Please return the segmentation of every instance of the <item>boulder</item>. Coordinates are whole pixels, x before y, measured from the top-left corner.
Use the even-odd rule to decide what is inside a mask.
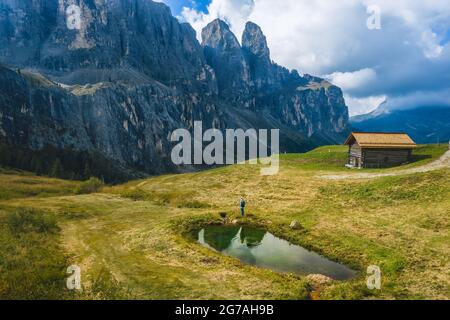
[[[307,276],[306,279],[311,285],[316,286],[322,286],[333,282],[334,280],[331,278],[321,274],[311,274]]]
[[[291,222],[290,227],[291,229],[296,230],[300,229],[301,227],[300,223],[296,220],[295,220]]]

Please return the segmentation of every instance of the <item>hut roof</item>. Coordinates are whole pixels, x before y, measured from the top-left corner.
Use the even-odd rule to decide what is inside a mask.
[[[345,143],[345,145],[349,145],[354,143],[356,141],[360,147],[365,148],[414,148],[418,145],[410,138],[408,134],[404,133],[392,133],[370,132],[353,132],[349,137]]]

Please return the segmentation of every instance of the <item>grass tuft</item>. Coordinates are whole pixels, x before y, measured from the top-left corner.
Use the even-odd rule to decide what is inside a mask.
[[[88,194],[100,192],[104,186],[103,182],[97,178],[93,177],[92,177],[88,180],[80,183],[75,189],[75,193],[79,195],[84,194]]]

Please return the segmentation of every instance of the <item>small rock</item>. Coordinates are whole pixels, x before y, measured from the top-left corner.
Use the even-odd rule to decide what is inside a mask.
[[[300,223],[297,221],[295,220],[291,222],[290,227],[291,229],[296,230],[300,229],[301,227]]]
[[[323,285],[328,284],[334,281],[333,279],[324,275],[320,274],[311,274],[306,277],[306,280],[315,286],[319,286]]]
[[[240,222],[236,219],[234,219],[234,221],[233,219],[231,223],[234,225],[236,225]]]

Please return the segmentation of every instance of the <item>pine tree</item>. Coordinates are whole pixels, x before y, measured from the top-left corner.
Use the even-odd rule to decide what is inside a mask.
[[[89,164],[90,163],[86,161],[85,166],[83,173],[83,177],[86,179],[89,179],[91,176],[92,175],[91,170]]]
[[[62,177],[64,173],[64,170],[61,162],[59,158],[56,158],[50,171],[50,175],[53,177]]]

